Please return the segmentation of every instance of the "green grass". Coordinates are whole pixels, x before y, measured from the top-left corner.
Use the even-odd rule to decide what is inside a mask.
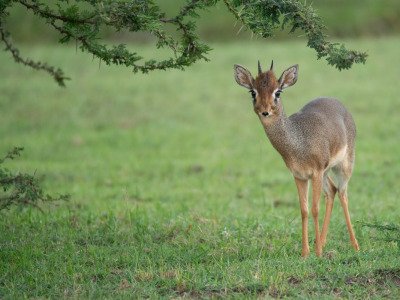
[[[75,52],[74,48],[38,47],[24,48],[23,52],[61,66],[72,79],[66,89],[60,89],[48,76],[14,64],[7,53],[0,52],[0,121],[0,154],[17,144],[25,147],[23,157],[6,165],[11,169],[45,175],[45,187],[51,193],[71,193],[72,201],[44,207],[45,215],[33,209],[5,211],[0,213],[0,298],[116,298],[237,297],[350,298],[399,298],[400,254],[397,244],[379,241],[374,230],[362,227],[357,222],[399,222],[400,132],[398,82],[400,71],[397,62],[400,39],[395,37],[376,40],[348,41],[350,47],[368,50],[370,56],[365,66],[358,65],[349,71],[340,72],[315,59],[315,55],[303,42],[215,44],[210,63],[200,63],[185,71],[155,72],[148,75],[136,75],[122,68],[99,66],[89,56]],[[295,63],[300,65],[299,81],[284,93],[282,100],[288,113],[292,113],[317,96],[328,95],[338,97],[354,115],[358,130],[356,166],[349,188],[350,210],[361,250],[356,254],[351,247],[339,201],[335,201],[325,254],[320,260],[314,256],[313,227],[310,221],[310,244],[313,254],[306,260],[301,259],[301,220],[295,184],[279,155],[271,146],[252,110],[250,95],[233,80],[233,63],[240,63],[254,70],[259,57],[266,67],[274,57],[277,72]]]

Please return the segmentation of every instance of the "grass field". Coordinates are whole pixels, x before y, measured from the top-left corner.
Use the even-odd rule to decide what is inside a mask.
[[[372,40],[348,41],[349,46],[367,50],[370,56],[366,65],[357,65],[349,71],[340,72],[315,59],[314,53],[301,42],[249,42],[245,44],[215,44],[210,63],[201,62],[184,72],[176,71],[136,75],[122,68],[99,66],[89,56],[75,52],[75,48],[45,47],[24,48],[23,52],[61,66],[72,79],[66,89],[61,89],[47,76],[16,65],[6,53],[0,51],[0,152],[4,153],[15,144],[26,147],[22,157],[7,164],[7,168],[45,175],[45,187],[52,194],[71,193],[72,201],[44,207],[46,214],[30,209],[0,212],[0,298],[149,298],[282,297],[326,299],[337,298],[400,298],[400,252],[397,244],[380,241],[378,232],[361,226],[360,222],[399,222],[400,130],[398,84],[400,73],[398,53],[400,37]],[[311,256],[306,260],[301,259],[301,218],[294,181],[280,157],[269,143],[252,109],[250,95],[233,80],[233,63],[240,63],[255,71],[258,57],[266,67],[274,57],[277,73],[294,63],[300,64],[299,80],[296,85],[286,91],[282,98],[287,114],[295,112],[311,99],[321,95],[339,97],[353,114],[358,128],[356,167],[349,188],[350,209],[361,251],[356,254],[351,247],[339,201],[335,202],[324,258],[316,258],[313,250],[313,226],[310,220]]]

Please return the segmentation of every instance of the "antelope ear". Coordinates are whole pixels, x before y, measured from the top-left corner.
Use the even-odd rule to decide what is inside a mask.
[[[298,64],[295,65],[290,67],[284,71],[278,81],[281,89],[283,90],[283,89],[291,86],[295,84],[297,80],[298,74]]]
[[[248,89],[252,89],[254,80],[250,72],[245,68],[239,65],[234,65],[234,73],[236,82],[240,85]]]

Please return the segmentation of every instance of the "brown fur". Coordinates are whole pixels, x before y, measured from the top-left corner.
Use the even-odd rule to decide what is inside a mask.
[[[316,232],[316,252],[319,257],[322,252],[322,248],[325,243],[334,196],[337,190],[343,207],[351,241],[355,249],[359,249],[351,224],[347,203],[347,185],[352,173],[354,164],[356,128],[352,116],[338,100],[327,98],[318,98],[305,105],[299,112],[287,117],[284,111],[280,97],[276,97],[275,91],[286,88],[296,83],[298,72],[298,65],[293,66],[284,71],[278,81],[272,69],[266,72],[261,72],[254,80],[248,70],[241,66],[235,65],[235,76],[237,83],[256,92],[254,110],[259,118],[272,145],[281,155],[285,163],[294,176],[298,191],[302,215],[303,231],[303,256],[307,256],[309,252],[308,247],[308,235],[307,224],[308,220],[307,195],[306,187],[310,179],[312,183],[312,211]],[[318,219],[320,194],[323,189],[327,201],[327,205],[324,223],[320,236]],[[336,177],[336,183],[327,175],[331,169]]]
[[[259,74],[257,77],[254,81],[254,86],[261,94],[261,98],[265,98],[269,92],[269,94],[271,94],[277,86],[278,82],[273,71],[269,69],[269,71]]]

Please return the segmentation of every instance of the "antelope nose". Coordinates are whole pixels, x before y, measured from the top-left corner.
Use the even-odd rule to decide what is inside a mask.
[[[262,113],[263,116],[268,116],[269,114],[269,112],[265,111],[263,112]]]

